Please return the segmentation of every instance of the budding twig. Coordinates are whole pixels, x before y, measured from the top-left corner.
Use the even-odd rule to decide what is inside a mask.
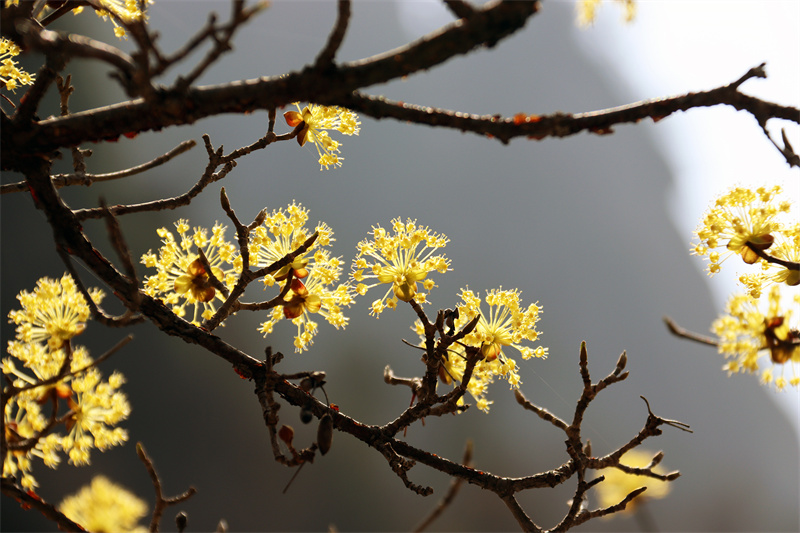
[[[155,504],[150,525],[150,531],[154,532],[159,531],[159,525],[161,517],[168,506],[174,505],[187,500],[197,492],[195,488],[191,485],[183,494],[169,498],[164,498],[162,490],[162,485],[153,463],[147,454],[141,442],[137,442],[136,449],[138,456],[143,463],[147,471],[150,476],[154,487],[156,498]]]

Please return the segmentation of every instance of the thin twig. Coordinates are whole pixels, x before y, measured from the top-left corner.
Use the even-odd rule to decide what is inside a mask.
[[[418,526],[414,528],[414,532],[422,532],[442,514],[455,498],[464,482],[463,478],[454,477],[451,481],[448,491],[428,516],[423,519]],[[472,467],[472,462],[473,444],[471,440],[467,440],[465,447],[464,454],[462,458],[462,464],[468,467]]]
[[[167,507],[184,501],[188,499],[196,493],[196,489],[192,486],[182,494],[171,498],[164,498],[160,479],[156,471],[153,463],[147,454],[141,442],[138,442],[136,446],[137,454],[144,465],[153,482],[156,498],[155,504],[150,525],[150,531],[153,532],[159,531],[159,523],[164,511]]]
[[[665,316],[663,319],[670,332],[677,336],[703,344],[718,347],[718,341],[714,339],[688,330],[680,326],[673,320],[669,317]]]
[[[139,174],[161,165],[192,148],[197,144],[195,140],[188,140],[181,143],[170,151],[147,162],[137,166],[115,172],[100,174],[95,174],[87,173],[82,175],[76,174],[57,174],[52,176],[53,185],[58,189],[69,186],[76,185],[90,185],[95,183],[119,179]],[[29,190],[26,183],[22,182],[0,185],[0,194],[4,194],[18,192],[26,192]]]
[[[337,18],[333,28],[324,47],[319,54],[315,62],[315,68],[321,69],[333,64],[334,58],[343,41],[351,14],[351,4],[350,0],[338,0]]]

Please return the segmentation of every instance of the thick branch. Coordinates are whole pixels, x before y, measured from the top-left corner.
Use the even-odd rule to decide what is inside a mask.
[[[378,83],[382,83],[434,67],[457,55],[464,54],[480,46],[491,46],[523,27],[528,18],[538,11],[538,2],[495,2],[480,10],[467,21],[462,19],[409,45],[370,58],[325,69],[308,68],[285,76],[238,81],[223,85],[173,90],[158,90],[146,99],[141,98],[64,117],[44,120],[8,133],[3,127],[3,153],[42,154],[61,147],[78,145],[90,141],[115,140],[122,135],[193,123],[203,118],[226,113],[244,113],[262,109],[271,109],[299,101],[323,102]],[[127,74],[133,67],[129,58],[81,42],[73,46],[77,53],[103,50],[105,60],[114,63]],[[14,159],[4,159],[4,168],[15,168]],[[49,38],[61,41],[54,33],[44,30]]]

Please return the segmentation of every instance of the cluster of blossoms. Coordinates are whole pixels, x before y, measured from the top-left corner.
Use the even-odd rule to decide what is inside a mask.
[[[333,257],[325,248],[334,241],[333,232],[327,224],[319,223],[315,229],[318,236],[307,252],[296,256],[293,261],[273,274],[264,277],[265,288],[290,279],[290,286],[284,297],[283,306],[273,308],[267,321],[263,322],[260,330],[265,336],[271,333],[276,323],[285,318],[290,320],[297,328],[294,344],[296,351],[301,352],[307,349],[312,343],[319,325],[311,319],[316,313],[337,329],[346,327],[348,320],[343,314],[343,308],[353,304],[353,291],[351,285],[338,283],[343,270],[341,257]],[[250,253],[257,258],[257,266],[262,267],[269,266],[298,249],[313,234],[304,226],[308,220],[308,210],[293,202],[286,210],[278,209],[267,216],[263,224],[256,229],[250,245]]]
[[[782,301],[782,292],[780,286],[776,285],[769,291],[766,304],[746,294],[734,294],[726,305],[725,314],[713,322],[712,331],[719,336],[719,351],[731,359],[723,367],[729,374],[743,372],[753,373],[759,370],[759,361],[768,353],[771,366],[762,372],[761,381],[765,384],[774,384],[778,390],[783,390],[787,384],[796,387],[800,384],[800,309],[800,294],[796,294],[788,302]],[[787,381],[785,370],[787,366],[791,366],[791,375]]]
[[[336,130],[345,135],[358,135],[360,131],[360,123],[356,114],[349,110],[338,106],[327,106],[310,103],[301,109],[298,103],[294,103],[299,111],[288,111],[283,114],[288,125],[293,128],[303,124],[302,128],[297,137],[298,144],[303,147],[306,142],[311,142],[317,150],[319,157],[318,161],[321,170],[342,165],[343,157],[338,156],[340,143],[330,137],[326,130]]]
[[[538,304],[530,304],[526,309],[520,305],[520,294],[518,290],[505,290],[499,288],[487,291],[484,301],[488,306],[488,312],[483,311],[481,298],[469,289],[461,289],[461,302],[456,306],[457,317],[454,321],[454,328],[461,329],[476,317],[480,317],[474,329],[457,344],[450,348],[447,357],[441,362],[440,377],[446,384],[462,381],[466,367],[466,345],[480,348],[482,358],[476,363],[466,389],[475,398],[477,408],[488,413],[491,402],[486,397],[489,385],[497,378],[506,380],[512,388],[517,388],[521,383],[516,361],[503,348],[512,348],[519,352],[523,359],[547,358],[548,348],[540,346],[533,348],[522,345],[523,341],[537,341],[541,333],[535,328],[540,318],[541,308]],[[425,335],[418,320],[414,328],[423,340]]]
[[[13,91],[21,85],[29,85],[33,83],[33,76],[17,67],[17,63],[12,58],[20,54],[21,50],[14,42],[4,38],[0,38],[0,81],[7,90]]]
[[[90,309],[71,277],[66,275],[59,280],[41,278],[33,292],[22,291],[18,296],[22,309],[9,312],[10,321],[16,324],[16,338],[8,343],[8,357],[4,358],[0,367],[12,384],[11,396],[4,409],[5,440],[9,448],[3,460],[3,476],[20,476],[22,486],[31,490],[38,485],[31,474],[33,458],[37,457],[54,469],[60,462],[59,451],[67,453],[70,463],[77,465],[89,464],[91,447],[103,450],[123,443],[128,439],[126,431],[114,426],[128,417],[131,410],[126,398],[119,390],[125,378],[115,371],[106,382],[84,347],[73,346],[71,339],[85,330],[85,321],[89,319]],[[93,289],[89,294],[95,303],[102,301],[103,293]],[[59,399],[66,403],[68,411],[59,417]],[[63,423],[67,432],[61,435],[54,428]]]
[[[97,0],[89,5],[101,19],[110,20],[114,26],[114,35],[121,39],[126,38],[126,30],[118,23],[129,24],[147,17],[141,9],[143,5],[153,4],[154,0]],[[43,20],[54,11],[62,7],[63,2],[53,6],[43,2],[34,7],[39,10],[32,15],[38,20]],[[72,14],[77,15],[83,12],[86,2],[74,2],[74,4],[85,4],[78,5],[72,9]],[[5,6],[19,5],[19,0],[5,0]]]
[[[381,284],[390,285],[384,295],[371,304],[371,314],[378,316],[387,308],[395,308],[398,300],[408,302],[412,299],[421,304],[427,300],[427,293],[419,292],[419,281],[425,290],[430,291],[436,284],[426,276],[431,272],[436,271],[443,273],[449,269],[449,260],[443,255],[434,255],[437,250],[446,246],[448,240],[446,236],[432,232],[426,227],[418,226],[415,220],[408,219],[404,224],[400,218],[392,219],[393,234],[378,225],[372,228],[372,239],[366,239],[358,243],[358,252],[352,267],[352,277],[358,284],[356,288],[358,294],[363,295],[371,288]],[[371,280],[375,283],[366,284]]]
[[[94,8],[95,13],[104,20],[110,20],[114,26],[114,32],[115,36],[121,39],[126,38],[126,32],[124,28],[120,26],[118,21],[128,24],[141,20],[146,16],[141,9],[141,4],[152,4],[154,0],[99,0],[99,4],[104,8],[102,9]],[[72,10],[74,15],[80,14],[83,10],[83,5]]]
[[[791,203],[783,198],[780,185],[769,188],[761,187],[754,190],[736,186],[718,198],[695,231],[698,241],[693,248],[693,253],[708,258],[710,275],[719,272],[724,261],[737,256],[747,265],[759,266],[759,272],[742,274],[738,279],[747,289],[746,294],[733,294],[726,306],[726,313],[712,324],[712,330],[719,338],[719,351],[730,359],[723,367],[729,374],[741,372],[756,373],[763,355],[769,353],[770,367],[762,372],[761,379],[764,384],[774,384],[780,391],[787,385],[800,386],[800,325],[792,313],[800,303],[800,295],[790,296],[789,291],[800,284],[800,223],[790,220]],[[762,291],[770,286],[766,303],[762,302]],[[792,375],[786,380],[785,366],[790,366]]]
[[[629,502],[622,513],[632,513],[642,504],[649,500],[665,498],[670,490],[670,484],[666,481],[642,475],[633,474],[615,467],[610,467],[597,470],[597,477],[602,476],[606,478],[596,486],[596,493],[600,507],[609,507],[617,504],[624,499],[633,491],[641,487],[647,487],[646,492]],[[626,452],[620,460],[620,464],[627,467],[638,469],[647,469],[653,461],[653,454],[640,449],[633,449]],[[667,474],[660,466],[654,466],[651,471],[658,474]]]
[[[139,522],[147,513],[147,507],[146,503],[130,492],[102,476],[97,476],[92,479],[91,483],[79,490],[76,494],[68,496],[59,504],[58,508],[65,516],[84,527],[87,531],[108,532],[146,532],[147,528],[140,526]]]
[[[576,7],[578,23],[582,28],[593,24],[596,18],[598,8],[599,8],[603,0],[579,0]],[[636,15],[636,0],[616,0],[616,2],[623,5],[624,11],[623,18],[625,22],[632,22]]]
[[[446,273],[450,268],[450,261],[439,251],[448,243],[448,239],[411,219],[393,218],[391,231],[375,225],[369,238],[359,242],[351,271],[352,282],[339,283],[343,268],[341,257],[333,257],[327,249],[335,239],[328,224],[318,223],[313,232],[308,227],[308,210],[294,202],[286,208],[267,213],[262,224],[252,230],[246,249],[256,269],[263,270],[284,260],[280,267],[262,276],[264,288],[278,286],[281,297],[260,306],[269,310],[267,320],[261,324],[260,331],[266,337],[280,320],[289,319],[298,330],[293,343],[297,352],[310,348],[318,329],[316,314],[338,329],[348,325],[342,310],[352,304],[356,293],[363,295],[371,288],[386,284],[385,293],[371,304],[370,313],[377,317],[387,308],[394,308],[401,302],[427,303],[427,293],[436,285],[427,275],[433,272]],[[520,384],[516,361],[505,352],[506,347],[516,349],[524,359],[547,356],[547,348],[524,346],[523,341],[537,342],[540,332],[536,329],[541,309],[536,303],[522,308],[518,290],[488,290],[485,300],[488,310],[481,310],[481,299],[468,289],[462,290],[454,326],[460,328],[480,315],[475,329],[452,349],[442,364],[441,377],[447,384],[463,380],[466,364],[466,346],[480,347],[481,356],[466,387],[481,410],[487,411],[491,402],[486,399],[487,386],[497,378],[506,379],[513,388]],[[202,249],[213,277],[230,291],[236,284],[242,268],[242,258],[224,238],[225,228],[218,224],[213,227],[211,239],[204,228],[190,228],[186,220],[176,222],[177,238],[165,228],[157,230],[163,244],[157,255],[150,250],[141,257],[144,265],[158,269],[155,275],[145,277],[145,291],[170,305],[178,316],[186,316],[186,305],[195,307],[190,319],[199,326],[198,318],[209,319],[216,312],[215,300],[224,298],[211,278],[198,250]],[[316,237],[303,254],[297,252],[315,233]]]
[[[164,228],[157,230],[163,244],[157,255],[150,250],[142,256],[142,263],[157,270],[156,274],[145,277],[145,292],[172,306],[173,312],[197,325],[213,316],[216,311],[216,300],[224,301],[226,296],[216,287],[200,255],[202,249],[212,276],[230,292],[236,284],[243,266],[242,258],[233,245],[225,239],[226,227],[216,223],[209,238],[207,229],[197,227],[191,230],[188,221],[181,219],[175,225],[179,237]],[[262,323],[260,330],[265,336],[272,332],[275,324],[286,317],[298,328],[294,343],[296,351],[303,351],[313,344],[313,338],[318,330],[318,324],[312,320],[312,315],[319,315],[338,329],[346,326],[348,320],[343,314],[343,309],[353,303],[353,290],[349,284],[337,284],[343,270],[341,257],[333,257],[325,248],[334,241],[332,228],[321,222],[314,229],[318,236],[309,249],[278,270],[263,277],[264,288],[279,284],[281,289],[287,288],[283,300],[271,308],[267,320]],[[266,216],[264,222],[253,230],[247,251],[256,267],[265,268],[294,253],[314,233],[305,227],[308,220],[308,210],[293,202],[285,209],[276,210]],[[192,315],[187,315],[187,306],[192,308]]]
[[[457,344],[450,347],[447,357],[441,362],[440,377],[446,384],[462,382],[467,364],[465,347],[472,346],[481,349],[481,359],[476,363],[466,388],[476,400],[478,408],[487,413],[492,402],[486,399],[488,385],[498,378],[507,380],[514,389],[520,382],[516,361],[504,352],[505,347],[515,348],[525,360],[534,357],[546,357],[548,348],[523,346],[522,341],[536,341],[541,333],[536,328],[541,309],[536,303],[523,308],[520,303],[519,291],[499,288],[487,292],[485,302],[488,306],[488,312],[482,311],[480,298],[467,288],[461,291],[462,302],[457,307],[453,326],[458,330],[479,316],[476,327]],[[427,293],[420,292],[419,282],[427,292],[435,286],[428,274],[435,271],[445,274],[450,268],[450,260],[437,252],[448,243],[447,237],[417,224],[415,220],[392,219],[392,233],[379,226],[373,227],[371,239],[365,239],[358,244],[358,253],[353,263],[351,276],[357,284],[356,291],[363,296],[370,288],[385,284],[389,285],[382,297],[371,304],[371,313],[377,317],[387,308],[396,308],[398,301],[423,303],[427,301]],[[412,326],[425,342],[422,323],[418,321]]]
[[[145,278],[145,291],[148,295],[161,298],[164,303],[171,306],[174,313],[181,317],[186,317],[186,306],[192,307],[191,322],[199,326],[199,318],[208,319],[212,317],[216,309],[214,299],[224,300],[224,295],[215,287],[210,274],[230,290],[235,284],[242,266],[241,257],[237,255],[235,247],[225,239],[226,227],[218,223],[212,227],[210,239],[206,228],[196,227],[192,231],[186,219],[179,219],[175,224],[178,237],[165,228],[160,228],[157,232],[163,243],[157,256],[150,251],[143,255],[141,261],[145,266],[158,269],[156,274]],[[202,260],[198,250],[202,250],[210,268],[210,273]]]

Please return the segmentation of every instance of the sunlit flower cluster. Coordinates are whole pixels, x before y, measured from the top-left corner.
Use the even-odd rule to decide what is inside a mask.
[[[505,352],[503,348],[515,348],[524,359],[547,357],[548,348],[540,346],[534,348],[522,345],[523,341],[537,341],[541,333],[535,328],[540,318],[541,308],[538,304],[530,304],[526,309],[520,306],[519,290],[504,290],[500,288],[487,291],[485,302],[488,306],[488,312],[483,311],[481,298],[469,289],[461,289],[462,302],[457,307],[457,317],[454,321],[455,330],[461,329],[476,317],[480,317],[476,326],[460,343],[451,346],[446,359],[442,361],[440,376],[445,383],[461,382],[466,368],[466,346],[480,347],[481,357],[476,364],[466,390],[475,398],[477,407],[487,413],[491,402],[486,397],[489,385],[497,378],[506,380],[512,388],[517,388],[521,382],[516,361]],[[423,339],[425,334],[418,320],[414,328]]]
[[[288,111],[283,114],[288,125],[294,128],[303,123],[302,129],[296,138],[301,147],[307,142],[311,142],[317,150],[319,157],[320,170],[342,165],[343,158],[338,155],[341,143],[331,138],[327,130],[335,130],[345,135],[358,135],[360,130],[360,121],[355,113],[347,109],[337,106],[327,106],[309,103],[305,108],[300,108],[299,103],[294,103],[299,111]]]
[[[623,512],[630,513],[636,510],[637,506],[648,500],[665,498],[670,490],[669,482],[647,476],[632,474],[615,467],[610,467],[597,470],[597,476],[603,476],[604,480],[596,486],[596,495],[602,508],[606,508],[620,503],[633,491],[641,487],[647,487],[647,490],[638,497],[629,502]],[[647,468],[654,458],[652,453],[639,449],[634,449],[626,452],[620,460],[620,464],[634,468]],[[656,474],[666,474],[659,464],[651,469]]]
[[[13,91],[21,85],[32,85],[34,77],[32,75],[17,67],[17,63],[12,58],[18,55],[21,51],[19,47],[13,42],[4,38],[0,38],[0,81],[7,90]]]
[[[26,343],[45,342],[54,350],[62,347],[65,342],[84,331],[86,322],[90,315],[90,308],[71,277],[65,274],[60,280],[45,278],[39,279],[33,292],[21,291],[18,296],[22,309],[9,312],[10,321],[16,324],[17,339]],[[104,297],[104,293],[98,289],[93,289],[88,292],[95,303],[100,303]]]
[[[785,225],[782,230],[774,234],[774,241],[765,252],[776,261],[770,261],[760,258],[759,263],[761,267],[761,272],[743,274],[739,277],[739,281],[748,288],[750,295],[757,298],[761,295],[762,289],[777,284],[784,284],[790,286],[800,285],[800,270],[796,266],[800,261],[800,222],[789,225]]]
[[[129,24],[133,22],[141,20],[146,17],[145,13],[141,10],[141,4],[152,4],[154,0],[97,0],[102,9],[94,8],[95,13],[104,20],[110,20],[114,26],[114,32],[115,36],[121,39],[126,38],[126,30],[119,23]],[[81,6],[73,9],[73,14],[78,15],[85,9]]]
[[[583,27],[593,24],[596,18],[598,8],[599,8],[603,0],[578,0],[576,7],[578,20],[578,24]],[[624,9],[623,18],[625,22],[629,22],[633,21],[636,15],[636,0],[616,0],[617,3],[622,4]]]
[[[187,220],[181,218],[175,224],[178,237],[165,228],[160,228],[157,232],[163,243],[156,256],[151,250],[142,256],[141,261],[148,267],[158,269],[156,274],[145,277],[145,291],[148,295],[157,297],[172,307],[173,312],[182,317],[186,317],[186,307],[192,307],[192,312],[187,319],[196,325],[200,324],[199,319],[211,319],[216,309],[215,300],[224,300],[225,296],[214,285],[198,251],[203,250],[214,277],[229,290],[234,286],[241,268],[241,257],[236,253],[236,249],[225,237],[226,227],[218,223],[213,226],[210,237],[207,228],[196,227],[191,231]]]
[[[34,458],[38,458],[54,469],[60,462],[59,452],[67,453],[70,462],[77,465],[89,463],[91,447],[103,450],[123,443],[128,439],[125,430],[114,426],[129,416],[130,407],[125,396],[119,389],[124,382],[123,376],[115,372],[105,382],[85,347],[72,345],[72,338],[83,332],[90,313],[88,306],[71,278],[66,275],[60,280],[40,279],[34,292],[23,291],[17,296],[23,308],[9,312],[10,321],[17,325],[16,338],[8,342],[7,357],[3,358],[1,368],[14,388],[4,410],[5,440],[9,447],[3,465],[3,476],[18,476],[23,487],[33,489],[38,485],[31,473]],[[96,303],[102,298],[102,292],[92,288],[89,293]],[[58,413],[63,401],[67,413]],[[59,430],[62,424],[67,431],[63,435]]]
[[[147,504],[134,494],[119,486],[102,476],[95,476],[89,485],[83,487],[75,494],[68,496],[59,504],[58,508],[63,514],[89,531],[96,532],[145,532],[147,528],[140,526],[139,522],[147,513]]]
[[[730,374],[743,372],[754,373],[761,371],[761,380],[765,385],[773,384],[779,390],[800,384],[797,365],[800,360],[800,325],[796,316],[800,298],[792,288],[800,284],[800,223],[790,220],[791,202],[785,198],[779,185],[770,188],[761,187],[754,190],[742,187],[733,188],[718,198],[712,208],[706,214],[695,232],[699,242],[694,245],[693,253],[708,258],[710,275],[718,272],[723,261],[731,257],[740,257],[744,264],[759,268],[755,271],[747,272],[739,276],[740,283],[747,288],[747,293],[732,295],[726,306],[725,314],[712,323],[712,330],[719,338],[719,351],[728,359],[723,368]],[[767,355],[771,364],[767,369],[763,367]],[[769,291],[763,298],[761,292],[770,287]],[[791,375],[787,377],[787,367],[791,367]]]
[[[258,267],[268,266],[280,260],[300,247],[314,233],[305,227],[308,220],[308,210],[293,201],[286,209],[278,209],[267,215],[262,225],[255,229],[251,240],[250,251]],[[296,256],[293,261],[276,272],[266,276],[263,281],[266,286],[271,286],[277,281],[284,281],[291,270],[294,278],[304,279],[314,264],[313,250],[323,247],[327,247],[334,241],[332,229],[326,223],[319,223],[314,230],[319,235],[307,252]]]
[[[268,319],[261,324],[260,332],[265,336],[272,332],[275,324],[284,319],[289,319],[297,328],[294,344],[296,351],[301,352],[313,345],[313,338],[318,331],[318,324],[312,318],[316,314],[338,329],[346,326],[348,319],[343,313],[343,308],[351,305],[353,301],[353,291],[351,285],[338,283],[343,270],[341,257],[332,257],[329,251],[324,249],[334,241],[332,229],[325,223],[319,222],[314,231],[319,234],[307,252],[295,256],[293,261],[263,279],[265,287],[289,280],[290,286],[283,299],[283,303],[270,311]],[[314,233],[304,226],[308,220],[308,210],[294,202],[285,209],[278,209],[269,214],[262,225],[255,229],[249,249],[252,256],[257,257],[257,267],[269,266],[297,250]]]
[[[704,215],[702,222],[695,231],[699,242],[693,247],[693,253],[705,257],[709,260],[708,270],[710,274],[718,273],[722,263],[731,256],[738,255],[747,265],[759,262],[760,258],[755,250],[763,251],[771,247],[775,239],[775,233],[783,230],[783,224],[779,217],[780,213],[788,213],[790,209],[790,202],[777,200],[781,190],[780,185],[768,189],[764,187],[753,190],[743,187],[736,187],[719,197],[712,208]]]
[[[714,321],[712,331],[719,336],[719,352],[730,359],[723,367],[729,374],[742,372],[755,373],[765,364],[770,365],[761,372],[761,379],[763,384],[774,384],[778,390],[783,390],[787,384],[797,387],[800,383],[800,294],[796,294],[793,298],[782,297],[781,285],[774,285],[769,292],[766,304],[745,294],[736,294],[731,297],[726,306],[726,314]],[[790,374],[787,378],[786,367],[790,367]]]
[[[371,313],[377,317],[387,308],[395,308],[398,301],[408,302],[413,299],[419,303],[426,302],[427,294],[419,290],[419,283],[428,292],[436,285],[427,275],[434,271],[443,273],[449,270],[450,261],[443,255],[436,253],[448,243],[447,237],[430,231],[428,227],[418,226],[415,220],[408,219],[404,224],[400,218],[392,219],[392,233],[379,226],[373,226],[372,239],[366,239],[358,243],[358,252],[352,268],[352,277],[358,284],[355,290],[362,296],[371,288],[383,284],[389,285],[385,294],[379,299],[372,302]]]

